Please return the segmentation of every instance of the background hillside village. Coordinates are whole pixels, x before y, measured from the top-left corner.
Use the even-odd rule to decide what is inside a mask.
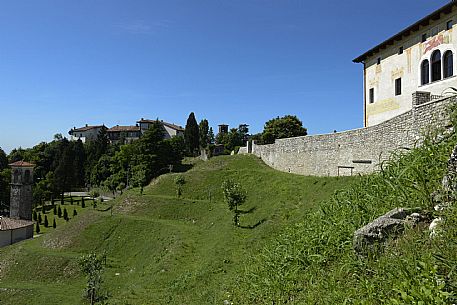
[[[41,143],[30,149],[15,149],[8,156],[0,149],[0,203],[4,217],[0,217],[0,248],[45,233],[51,236],[41,244],[23,243],[30,253],[37,251],[39,258],[48,250],[63,261],[61,269],[70,270],[74,253],[93,247],[105,248],[104,255],[83,256],[81,265],[91,286],[91,272],[84,269],[88,260],[96,261],[99,284],[102,268],[108,268],[109,283],[117,287],[132,279],[138,281],[124,289],[113,290],[118,300],[129,297],[141,303],[153,293],[166,294],[162,299],[181,304],[181,298],[208,300],[216,294],[205,291],[213,288],[222,304],[259,304],[267,300],[273,304],[303,302],[310,304],[340,304],[360,298],[361,303],[373,304],[380,299],[397,304],[453,304],[457,301],[456,248],[455,240],[457,155],[457,109],[456,62],[452,58],[457,50],[457,3],[452,1],[356,58],[354,62],[363,63],[364,101],[364,128],[310,136],[298,117],[291,114],[266,121],[262,133],[250,135],[247,123],[232,129],[221,123],[216,136],[205,118],[198,123],[193,112],[189,114],[185,127],[159,120],[141,119],[129,126],[87,125],[69,130],[70,139],[57,134],[53,141]],[[57,237],[80,218],[93,217],[94,221],[78,227],[79,241],[66,236],[67,245]],[[98,287],[89,287],[83,296],[92,303],[105,300],[112,295],[102,295]],[[74,287],[75,271],[68,280],[62,275],[62,287]],[[156,285],[166,285],[155,291],[146,285],[145,277],[150,281],[160,278]],[[117,197],[113,204],[106,203],[102,193]],[[31,280],[19,274],[19,284]],[[199,291],[189,297],[189,286]],[[208,259],[201,266],[195,257]],[[232,227],[223,222],[233,217]],[[238,246],[236,254],[226,248]],[[222,154],[239,156],[211,158]],[[184,274],[179,267],[193,269]],[[136,234],[144,239],[135,242]],[[347,189],[338,191],[339,184]]]

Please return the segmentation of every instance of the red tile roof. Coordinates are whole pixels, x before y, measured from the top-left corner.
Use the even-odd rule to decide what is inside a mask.
[[[9,166],[14,167],[33,167],[36,165],[25,161],[16,161],[16,162],[9,164]]]
[[[107,130],[107,132],[131,132],[140,131],[140,127],[138,126],[121,126],[117,125]]]
[[[88,130],[101,128],[105,125],[99,125],[89,126],[90,125],[78,128],[74,128],[70,130],[70,135],[71,133],[72,132],[81,132],[88,131]]]
[[[4,217],[0,217],[0,231],[10,230],[17,229],[29,226],[34,225],[34,222],[26,220],[18,219],[13,219]]]

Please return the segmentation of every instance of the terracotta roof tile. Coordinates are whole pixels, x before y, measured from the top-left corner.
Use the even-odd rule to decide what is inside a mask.
[[[74,128],[70,130],[70,134],[72,132],[82,132],[87,131],[93,129],[101,128],[105,125],[96,125],[92,126],[86,126],[78,128]]]
[[[140,127],[138,126],[121,126],[117,125],[119,126],[115,126],[107,130],[107,132],[123,132],[121,131],[129,132],[140,131]]]
[[[25,161],[16,161],[16,162],[9,164],[9,166],[16,167],[33,167],[36,165]]]

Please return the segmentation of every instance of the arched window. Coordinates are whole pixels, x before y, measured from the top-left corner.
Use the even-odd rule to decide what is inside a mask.
[[[453,55],[452,51],[446,51],[443,57],[443,77],[446,78],[453,76]]]
[[[421,64],[421,85],[424,85],[429,83],[429,62],[426,58]]]
[[[436,81],[441,80],[441,52],[438,50],[437,50],[432,53],[431,61],[432,71],[432,81]]]

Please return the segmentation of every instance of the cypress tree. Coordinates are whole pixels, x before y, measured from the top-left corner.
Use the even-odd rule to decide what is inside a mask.
[[[49,225],[47,217],[47,215],[45,215],[44,222],[44,226],[47,228]]]
[[[81,206],[83,208],[85,208],[85,204],[84,197],[82,197]]]
[[[53,210],[53,214],[56,215],[57,215],[57,208],[54,204]]]
[[[73,197],[70,197],[70,202],[72,206],[73,204]]]
[[[187,120],[184,133],[184,138],[186,146],[187,149],[189,154],[193,156],[197,155],[199,150],[199,127],[195,118],[195,116],[193,112],[191,112]]]
[[[36,224],[36,233],[39,234],[40,232],[40,227],[38,221]]]
[[[62,210],[60,206],[58,208],[58,213],[57,213],[59,218],[63,217],[62,216]]]
[[[41,213],[38,213],[38,223],[42,223],[42,218]]]
[[[52,224],[53,228],[56,228],[56,222],[54,217],[53,222],[53,226]]]
[[[63,215],[64,220],[68,221],[69,220],[68,216],[68,212],[67,212],[66,208],[64,208]]]
[[[75,208],[73,211],[73,217],[77,216],[77,212]]]
[[[34,221],[37,221],[38,219],[37,215],[36,210],[33,210],[32,216]]]
[[[42,214],[46,214],[45,206],[43,203],[42,208]]]

